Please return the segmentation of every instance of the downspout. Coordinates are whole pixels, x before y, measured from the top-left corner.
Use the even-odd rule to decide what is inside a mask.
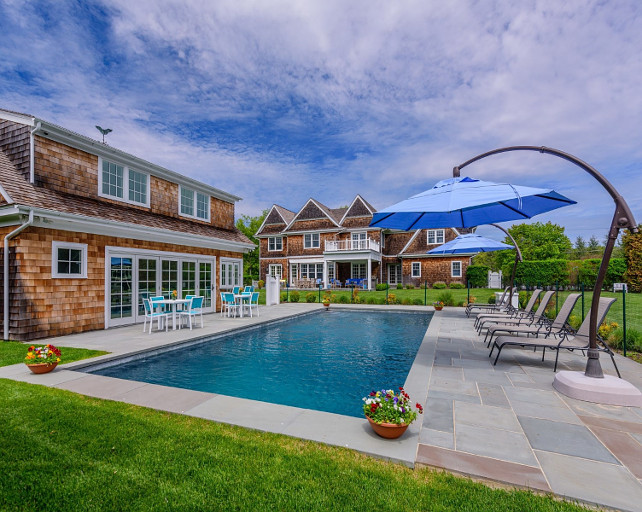
[[[9,333],[9,313],[10,309],[9,304],[9,241],[34,222],[34,215],[33,210],[30,210],[28,220],[17,228],[5,236],[4,241],[4,246],[3,261],[4,265],[3,286],[4,304],[3,329],[4,327],[3,339],[8,341]]]
[[[30,175],[29,180],[31,184],[35,183],[35,146],[34,133],[41,128],[41,123],[42,122],[38,121],[35,127],[30,132]]]

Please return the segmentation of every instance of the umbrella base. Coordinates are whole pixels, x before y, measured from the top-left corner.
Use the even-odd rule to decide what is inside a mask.
[[[587,377],[583,372],[565,371],[560,371],[556,375],[552,386],[559,392],[572,398],[595,403],[624,406],[631,406],[642,407],[642,392],[629,382],[612,376],[606,375],[602,378],[597,378]]]

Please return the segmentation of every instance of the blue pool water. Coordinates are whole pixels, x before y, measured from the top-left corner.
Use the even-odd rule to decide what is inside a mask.
[[[214,393],[352,416],[362,416],[362,399],[371,389],[396,388],[404,383],[432,316],[428,314],[354,311],[339,311],[321,312],[266,326],[92,372],[101,375]]]

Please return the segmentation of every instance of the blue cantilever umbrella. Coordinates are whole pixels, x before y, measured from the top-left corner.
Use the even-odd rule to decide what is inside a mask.
[[[514,245],[510,245],[472,233],[457,236],[456,238],[446,243],[427,252],[427,254],[434,255],[457,254],[467,254],[505,250],[510,249],[514,249]]]
[[[425,229],[423,228],[472,227],[487,224],[526,219],[545,212],[577,203],[551,189],[537,188],[483,181],[468,177],[458,177],[440,181],[434,187],[375,213],[369,226],[404,230]]]

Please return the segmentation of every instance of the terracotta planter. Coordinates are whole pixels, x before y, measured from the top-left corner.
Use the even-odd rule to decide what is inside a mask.
[[[434,306],[434,309],[437,311],[441,311],[443,308],[443,306]]]
[[[330,304],[331,303],[327,302],[328,303],[324,302],[323,305],[324,306],[326,310],[328,310],[330,306]]]
[[[58,363],[54,362],[55,363],[48,363],[26,364],[29,369],[35,374],[42,374],[50,372],[56,367]]]
[[[409,425],[405,424],[377,423],[372,420],[366,416],[371,426],[376,434],[384,438],[389,439],[394,439],[400,437],[405,432]]]

